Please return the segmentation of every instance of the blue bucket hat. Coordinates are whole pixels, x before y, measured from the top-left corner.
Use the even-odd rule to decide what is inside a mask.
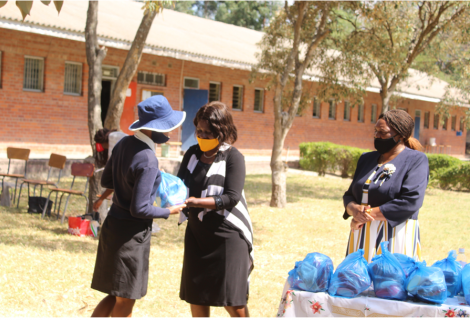
[[[158,132],[168,132],[180,126],[185,119],[186,115],[185,111],[176,111],[172,109],[167,99],[161,95],[155,95],[143,101],[138,104],[138,113],[139,119],[130,125],[129,130],[134,131],[145,129]]]

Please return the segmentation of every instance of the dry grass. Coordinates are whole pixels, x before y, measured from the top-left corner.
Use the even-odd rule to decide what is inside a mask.
[[[2,261],[0,269],[0,316],[48,317],[53,316],[89,316],[96,305],[104,295],[90,288],[98,240],[71,236],[66,233],[67,226],[53,219],[41,220],[37,215],[26,214],[26,197],[20,203],[20,209],[0,207],[2,222],[0,229],[0,257]],[[339,179],[288,174],[288,206],[284,209],[273,209],[268,206],[270,194],[270,175],[251,175],[247,177],[246,189],[255,235],[255,269],[252,275],[249,305],[252,317],[270,317],[276,314],[280,296],[288,271],[309,252],[319,251],[330,256],[336,265],[343,260],[347,240],[348,224],[341,217],[343,211],[341,197],[351,181]],[[180,300],[178,295],[182,264],[184,225],[178,228],[176,216],[169,219],[157,221],[162,230],[152,238],[149,287],[147,296],[136,304],[134,315],[140,317],[190,317],[189,306]],[[470,237],[464,235],[470,230],[470,221],[467,216],[470,205],[470,194],[429,189],[420,216],[422,245],[425,259],[431,263],[446,256],[448,250],[464,247],[470,248]],[[81,215],[85,204],[82,199],[72,198],[67,215]],[[213,316],[228,316],[222,308],[212,308]]]

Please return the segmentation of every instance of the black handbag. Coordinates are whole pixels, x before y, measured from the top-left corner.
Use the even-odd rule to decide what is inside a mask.
[[[28,213],[42,213],[46,203],[47,199],[48,198],[42,197],[29,197],[28,202]],[[49,217],[51,215],[51,211],[53,203],[50,199],[46,210],[46,213]]]

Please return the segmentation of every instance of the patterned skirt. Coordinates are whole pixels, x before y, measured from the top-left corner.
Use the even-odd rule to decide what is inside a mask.
[[[364,249],[364,258],[370,263],[374,256],[382,253],[380,245],[382,241],[389,241],[388,249],[392,253],[400,253],[408,256],[418,261],[422,261],[421,252],[419,226],[418,220],[410,219],[392,228],[388,222],[380,221],[372,221],[365,224],[361,229],[350,232],[346,256],[360,249]]]

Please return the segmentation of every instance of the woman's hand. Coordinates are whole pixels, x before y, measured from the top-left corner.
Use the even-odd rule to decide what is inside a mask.
[[[371,215],[366,212],[366,210],[370,209],[370,206],[364,207],[366,206],[360,205],[358,204],[353,201],[352,201],[347,205],[346,209],[347,213],[353,217],[357,222],[364,223],[371,221],[375,220],[374,219]]]
[[[94,212],[98,212],[100,207],[102,204],[103,203],[103,199],[99,198],[101,199],[96,200],[93,204],[93,208]]]
[[[365,224],[357,221],[353,218],[351,222],[351,230],[353,231],[361,229],[363,226]]]
[[[189,207],[200,207],[200,200],[199,198],[191,197],[189,198],[185,201],[186,206]]]
[[[170,207],[167,208],[170,210],[170,214],[177,214],[181,212],[181,210],[185,208],[186,206],[186,204],[181,204],[183,205],[177,205]]]

